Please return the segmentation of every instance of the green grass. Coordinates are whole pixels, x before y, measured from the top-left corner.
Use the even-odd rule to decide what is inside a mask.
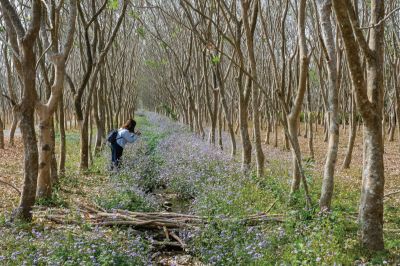
[[[359,186],[352,184],[350,180],[336,179],[332,213],[321,215],[318,208],[321,184],[321,177],[315,174],[313,160],[305,162],[305,172],[310,188],[313,205],[311,209],[305,210],[304,190],[300,189],[289,202],[290,175],[286,166],[282,167],[282,162],[271,160],[264,176],[258,177],[254,174],[244,176],[239,172],[231,174],[221,174],[210,180],[200,178],[194,185],[186,180],[185,175],[174,177],[168,185],[168,190],[179,195],[181,201],[189,202],[194,199],[191,210],[208,218],[208,223],[193,233],[193,237],[188,242],[190,251],[205,263],[223,265],[348,265],[367,263],[371,265],[395,264],[400,262],[400,238],[398,232],[400,225],[400,210],[395,200],[388,200],[385,204],[385,230],[385,252],[370,254],[360,246],[356,216],[358,209],[360,193]],[[52,228],[42,223],[22,223],[9,226],[6,215],[0,214],[0,265],[24,265],[56,263],[67,265],[95,265],[95,262],[104,265],[143,265],[149,262],[150,243],[128,229],[107,228],[101,229],[85,224],[79,226],[60,228]],[[92,165],[86,174],[79,173],[79,132],[73,131],[67,132],[67,157],[66,174],[61,176],[52,198],[39,204],[54,207],[68,207],[70,199],[83,198],[94,200],[106,209],[120,208],[135,211],[154,211],[159,207],[150,204],[146,197],[131,188],[136,186],[144,191],[152,191],[162,185],[158,179],[158,169],[163,163],[163,158],[156,152],[159,144],[170,132],[161,133],[143,116],[137,116],[138,129],[142,131],[143,146],[133,155],[144,160],[135,170],[141,179],[133,180],[130,172],[110,176],[105,167],[108,163],[107,152],[95,158]],[[250,226],[242,222],[242,218],[258,213],[267,211],[271,214],[281,215],[285,220],[284,224],[272,222]],[[217,163],[210,162],[206,165],[200,165],[198,170],[209,176],[217,175]]]
[[[109,210],[114,209],[125,209],[131,211],[156,211],[158,208],[158,204],[152,201],[148,194],[161,186],[158,178],[159,174],[157,167],[163,163],[162,158],[159,157],[156,151],[158,144],[165,135],[158,133],[155,127],[149,123],[145,117],[140,116],[136,119],[138,127],[142,132],[141,142],[135,144],[137,148],[134,153],[125,149],[123,158],[125,162],[137,162],[132,165],[123,165],[121,171],[114,173],[110,176],[110,181],[99,194],[95,197],[95,201],[104,208]]]
[[[2,240],[0,244],[0,264],[3,265],[146,265],[148,258],[149,244],[136,235],[115,229],[111,230],[95,229],[88,229],[78,227],[61,229],[53,229],[28,224],[23,226],[21,225],[10,228],[3,229]]]
[[[201,214],[211,217],[211,224],[203,227],[201,233],[195,237],[193,244],[195,252],[204,262],[214,263],[217,257],[218,264],[231,265],[245,264],[264,265],[282,264],[287,265],[331,265],[335,264],[349,265],[355,262],[362,263],[370,262],[368,265],[381,265],[385,263],[394,263],[400,261],[400,241],[398,235],[385,233],[386,251],[372,255],[360,246],[358,235],[358,226],[355,214],[359,201],[359,191],[355,187],[337,182],[335,189],[335,194],[332,213],[321,215],[318,206],[319,190],[321,186],[321,179],[313,176],[311,170],[306,170],[313,202],[313,208],[309,210],[305,209],[304,191],[300,191],[294,195],[295,201],[289,201],[290,181],[289,175],[278,166],[280,162],[272,162],[265,176],[260,178],[253,175],[249,179],[237,176],[219,176],[219,183],[224,184],[225,190],[204,191],[196,202],[198,210]],[[268,245],[261,250],[250,248],[252,242],[247,233],[248,225],[229,222],[220,222],[218,217],[225,216],[241,218],[254,213],[268,211],[273,214],[282,214],[285,218],[285,222],[281,224],[270,223],[255,227],[259,234],[263,234],[267,238]],[[400,228],[399,209],[393,204],[387,204],[385,210],[385,228]],[[257,256],[250,256],[246,249],[258,252]]]
[[[106,228],[97,228],[85,223],[75,226],[50,226],[46,223],[35,221],[31,223],[10,223],[7,214],[0,214],[0,265],[147,265],[149,260],[150,244],[145,237],[130,229]],[[66,132],[66,157],[66,172],[59,176],[59,182],[54,185],[52,198],[38,201],[37,205],[59,208],[67,208],[72,207],[71,203],[85,199],[91,202],[110,182],[109,174],[106,169],[109,161],[106,151],[94,157],[90,168],[84,173],[80,173],[79,169],[80,155],[80,137],[78,131],[74,130]],[[140,197],[120,198],[127,195],[117,195],[112,199],[118,203],[126,201],[128,206],[136,204],[143,207]],[[57,149],[59,144],[59,135],[56,135]],[[138,209],[133,207],[130,209]]]

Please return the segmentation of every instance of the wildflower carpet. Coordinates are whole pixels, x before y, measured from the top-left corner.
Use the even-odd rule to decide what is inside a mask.
[[[38,203],[41,209],[61,208],[71,210],[76,208],[76,202],[94,205],[111,213],[117,209],[135,212],[170,212],[196,215],[206,220],[202,225],[173,231],[184,244],[184,249],[160,245],[160,230],[141,230],[127,226],[104,227],[83,221],[73,225],[58,225],[36,216],[34,223],[13,225],[8,222],[8,213],[0,215],[0,264],[9,265],[176,265],[265,265],[286,264],[297,265],[344,264],[391,264],[399,262],[399,238],[395,230],[400,227],[399,208],[388,201],[385,214],[386,228],[393,230],[385,234],[387,252],[373,255],[365,253],[358,243],[356,216],[359,191],[353,187],[337,185],[333,212],[327,215],[319,215],[317,206],[306,210],[302,190],[289,201],[290,173],[286,163],[280,158],[270,158],[265,176],[259,177],[251,173],[243,174],[240,170],[240,164],[238,158],[231,158],[228,153],[210,145],[181,124],[150,112],[142,112],[137,116],[138,126],[142,132],[141,140],[125,149],[123,165],[120,171],[112,173],[107,171],[109,152],[108,148],[94,160],[91,170],[85,175],[77,173],[76,161],[68,166],[68,174],[61,178],[51,201]],[[306,172],[311,187],[313,202],[317,202],[320,184],[320,179],[312,163],[308,162]],[[249,223],[246,218],[262,213],[268,217],[282,217],[283,222]],[[78,138],[77,132],[70,132],[68,136],[69,147],[77,144]],[[71,219],[76,219],[72,211]],[[69,156],[73,157],[71,150]]]

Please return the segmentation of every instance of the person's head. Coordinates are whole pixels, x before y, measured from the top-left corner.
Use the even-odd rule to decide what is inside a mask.
[[[122,127],[123,128],[128,130],[133,133],[134,133],[135,128],[136,124],[136,121],[132,119],[130,119],[126,121]]]

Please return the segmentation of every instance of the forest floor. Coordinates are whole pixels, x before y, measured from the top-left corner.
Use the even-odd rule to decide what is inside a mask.
[[[356,220],[361,182],[361,136],[357,137],[351,169],[337,171],[332,214],[319,215],[317,203],[320,192],[322,171],[326,148],[321,127],[315,137],[315,160],[308,159],[307,139],[300,137],[314,208],[306,211],[302,189],[289,203],[290,173],[290,152],[280,148],[266,147],[267,169],[265,176],[257,178],[254,174],[241,175],[239,158],[231,159],[227,151],[220,151],[193,134],[186,127],[151,113],[144,113],[137,116],[138,126],[143,134],[139,141],[124,150],[124,167],[117,173],[111,173],[107,170],[109,157],[109,148],[94,158],[91,168],[86,174],[79,173],[79,134],[75,131],[69,131],[67,137],[67,171],[55,188],[52,199],[37,204],[47,208],[78,210],[77,203],[96,205],[111,212],[117,209],[139,212],[174,212],[197,215],[205,218],[207,222],[199,227],[174,231],[186,245],[185,251],[160,245],[159,232],[127,227],[101,227],[83,221],[76,225],[61,225],[36,217],[31,224],[11,224],[8,220],[11,210],[18,204],[18,193],[12,187],[0,184],[0,265],[147,265],[151,264],[170,265],[246,265],[250,264],[263,265],[279,264],[304,265],[337,264],[352,265],[400,264],[400,194],[393,195],[385,200],[385,252],[372,255],[367,253],[359,246]],[[18,138],[15,147],[0,151],[0,179],[21,188],[22,182],[22,144]],[[388,144],[385,155],[386,183],[386,194],[400,189],[400,177],[398,143]],[[282,217],[284,222],[266,220],[261,223],[244,223],[245,217],[266,212],[267,217]],[[342,132],[339,154],[338,167],[342,163],[348,135]]]

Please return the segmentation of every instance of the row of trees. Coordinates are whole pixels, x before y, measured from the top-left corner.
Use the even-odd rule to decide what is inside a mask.
[[[24,150],[24,180],[20,203],[13,217],[30,220],[32,207],[38,198],[51,198],[53,185],[58,181],[58,176],[64,174],[66,166],[66,129],[73,127],[80,131],[80,171],[88,170],[91,159],[103,146],[106,132],[134,114],[137,100],[137,87],[136,74],[138,70],[139,35],[136,31],[138,27],[135,17],[135,6],[127,0],[119,1],[115,0],[65,1],[51,0],[47,1],[35,0],[18,1],[0,0],[1,17],[0,32],[3,56],[0,60],[1,74],[1,98],[2,116],[0,116],[0,148],[4,148],[4,125],[10,125],[10,144],[14,146],[14,136],[18,123],[22,135]],[[60,133],[60,146],[56,157],[55,131]],[[91,137],[96,134],[94,143]]]
[[[310,153],[313,157],[313,135],[317,124],[324,124],[327,146],[322,188],[319,204],[322,211],[330,211],[338,153],[339,131],[340,127],[348,128],[349,140],[343,168],[349,168],[358,124],[362,124],[364,136],[363,177],[359,214],[362,243],[370,250],[382,250],[383,246],[384,138],[387,134],[389,141],[394,141],[395,128],[400,126],[399,49],[399,1],[317,0],[308,0],[263,1],[255,0],[221,1],[182,0],[178,1],[149,1],[140,19],[147,37],[149,48],[145,50],[146,67],[141,68],[140,81],[145,106],[156,110],[188,124],[192,130],[204,138],[206,126],[210,128],[208,141],[223,148],[222,130],[226,129],[230,137],[230,151],[234,157],[240,145],[243,170],[249,170],[253,152],[258,175],[262,175],[265,167],[265,157],[262,147],[263,141],[278,146],[278,131],[282,129],[285,136],[284,146],[292,150],[292,192],[298,191],[303,184],[308,206],[311,202],[302,163],[302,152],[299,145],[300,121],[304,121],[305,131],[309,138]],[[236,138],[236,132],[240,132],[240,143]],[[265,139],[261,134],[264,129],[266,133]]]
[[[18,1],[0,0],[2,56],[0,62],[1,84],[0,149],[4,144],[3,125],[10,125],[10,144],[14,142],[14,133],[18,123],[22,133],[24,148],[24,185],[16,217],[30,219],[32,207],[38,197],[51,197],[52,185],[65,170],[66,127],[78,127],[80,134],[80,170],[87,171],[91,157],[101,149],[106,132],[133,114],[138,104],[138,96],[145,107],[162,112],[189,125],[192,130],[204,138],[207,130],[209,143],[224,148],[223,131],[228,131],[232,157],[241,153],[243,171],[248,171],[254,159],[258,175],[263,175],[265,166],[264,142],[278,147],[278,131],[285,135],[283,146],[292,151],[292,194],[303,186],[307,204],[311,203],[302,163],[303,154],[299,144],[300,121],[304,121],[304,133],[308,136],[310,153],[313,157],[313,137],[319,123],[323,125],[327,148],[320,202],[321,211],[330,211],[337,163],[339,132],[340,127],[348,129],[349,139],[343,167],[349,168],[358,125],[363,125],[364,137],[363,177],[359,217],[363,244],[371,250],[383,250],[384,135],[393,142],[396,128],[400,128],[399,59],[399,0],[295,0],[273,1],[249,0],[187,0],[173,1],[151,0],[137,2],[126,0],[68,0],[24,0]],[[59,155],[55,151],[55,131],[60,133]],[[39,132],[39,146],[36,137],[37,128]],[[93,132],[97,138],[92,142]]]

